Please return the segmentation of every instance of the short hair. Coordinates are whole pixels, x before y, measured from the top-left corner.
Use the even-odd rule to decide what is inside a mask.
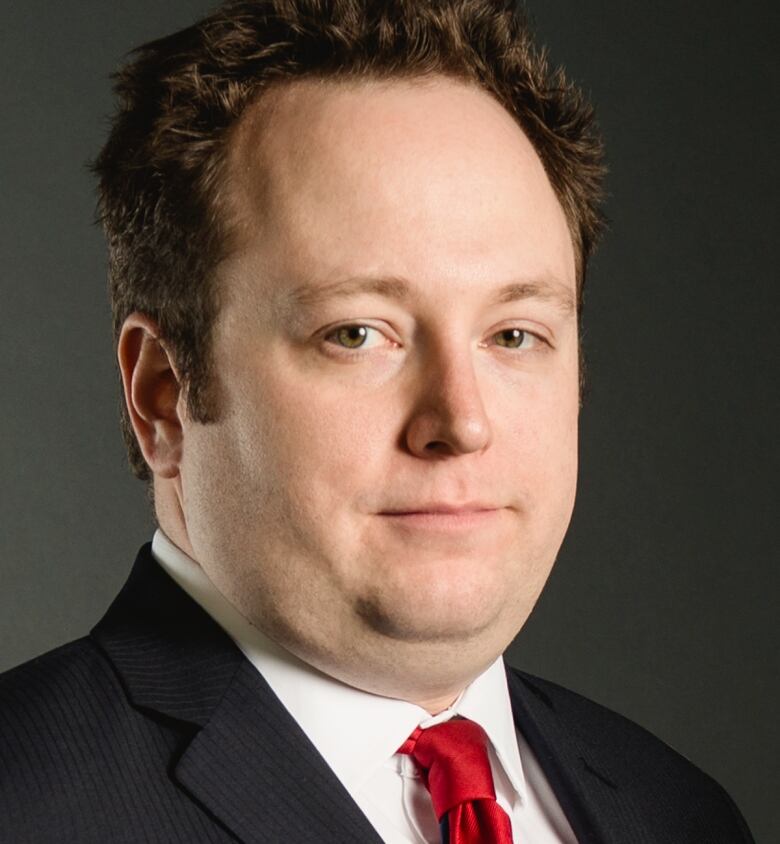
[[[98,214],[108,242],[109,285],[115,346],[127,315],[138,310],[155,320],[178,368],[189,417],[204,424],[219,418],[211,387],[213,370],[210,339],[219,304],[213,270],[229,251],[229,222],[222,205],[230,132],[250,104],[272,86],[304,78],[387,80],[441,75],[476,84],[492,95],[514,116],[538,154],[565,213],[575,249],[577,276],[577,313],[580,320],[586,265],[605,223],[602,213],[603,149],[591,105],[559,68],[551,68],[545,50],[535,46],[527,17],[512,0],[247,0],[226,3],[193,26],[138,47],[114,77],[119,106],[108,139],[93,166],[99,180]],[[152,479],[122,401],[122,429],[132,473],[148,482]]]

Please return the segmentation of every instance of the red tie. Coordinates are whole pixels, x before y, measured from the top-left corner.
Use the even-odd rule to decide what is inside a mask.
[[[424,782],[431,795],[434,811],[443,828],[449,828],[448,844],[513,844],[509,815],[497,804],[487,750],[487,735],[477,723],[463,719],[452,719],[424,730],[418,727],[399,749],[399,753],[410,754],[421,770]]]

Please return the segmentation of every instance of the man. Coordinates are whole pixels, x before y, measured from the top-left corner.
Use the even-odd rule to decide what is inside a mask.
[[[581,377],[579,323],[586,263],[600,232],[601,149],[588,105],[560,73],[550,73],[509,2],[443,0],[427,3],[293,0],[228,4],[194,27],[146,46],[118,78],[121,108],[97,165],[110,258],[112,301],[131,467],[150,484],[160,530],[138,556],[128,583],[91,635],[8,673],[0,682],[1,838],[8,841],[481,842],[740,842],[753,840],[736,807],[719,785],[642,729],[561,687],[504,667],[501,654],[529,616],[562,543],[574,504]]]

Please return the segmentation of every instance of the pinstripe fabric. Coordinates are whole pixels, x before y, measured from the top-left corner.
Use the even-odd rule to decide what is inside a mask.
[[[128,583],[93,633],[0,676],[0,842],[12,844],[86,844],[236,842],[275,844],[377,844],[380,838],[262,678],[215,623],[156,565],[146,544],[140,551]],[[753,841],[732,800],[714,781],[638,726],[573,693],[510,669],[509,684],[516,722],[536,754],[580,842],[607,844],[733,844]]]
[[[565,688],[509,668],[508,683],[515,720],[538,759],[581,844],[754,844],[754,839],[733,800],[719,784],[663,742],[633,722]]]

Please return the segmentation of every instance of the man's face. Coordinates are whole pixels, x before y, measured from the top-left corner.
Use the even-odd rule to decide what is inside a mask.
[[[272,92],[243,119],[231,143],[229,197],[240,222],[235,250],[217,274],[222,301],[214,335],[215,378],[222,403],[222,421],[205,426],[186,422],[181,482],[187,530],[194,554],[216,585],[251,621],[311,664],[355,686],[403,698],[469,681],[503,650],[524,622],[543,587],[569,524],[577,481],[578,354],[573,247],[564,215],[534,149],[508,113],[484,91],[441,77],[429,82],[346,83],[306,81]]]

